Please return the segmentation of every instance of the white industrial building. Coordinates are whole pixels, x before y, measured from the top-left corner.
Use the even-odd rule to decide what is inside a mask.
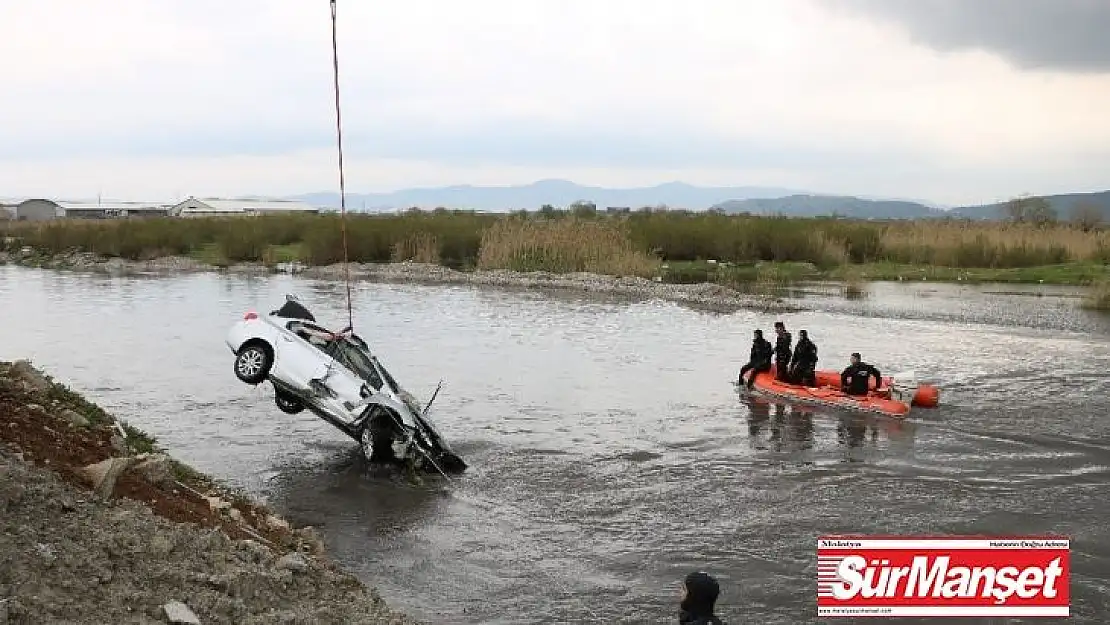
[[[102,219],[111,218],[154,217],[164,217],[169,216],[172,206],[168,204],[151,202],[115,201],[91,202],[80,202],[58,201],[56,203],[60,210],[60,216],[67,218]]]
[[[299,213],[304,214],[318,214],[321,210],[301,201],[264,199],[224,199],[191,197],[185,201],[175,204],[152,202],[114,201],[86,201],[82,202],[33,198],[20,202],[0,201],[0,219],[12,219],[22,221],[41,221],[57,219],[97,219],[151,217],[200,217]]]
[[[239,215],[252,216],[287,213],[312,214],[320,213],[320,209],[303,202],[292,200],[260,199],[237,199],[199,198],[191,197],[170,208],[170,215],[185,217],[234,216]]]
[[[169,215],[171,205],[147,202],[128,202],[114,201],[92,202],[79,202],[32,198],[23,201],[11,207],[12,218],[21,221],[43,221],[63,218],[96,219],[134,217],[164,217]]]

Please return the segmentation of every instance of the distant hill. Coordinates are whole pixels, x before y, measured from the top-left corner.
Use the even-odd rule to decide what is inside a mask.
[[[365,194],[347,193],[347,210],[360,210],[377,211],[409,208],[414,206],[426,209],[440,207],[489,211],[536,210],[547,204],[557,207],[564,207],[576,201],[591,201],[601,210],[610,207],[627,207],[633,209],[664,204],[672,208],[703,210],[726,200],[756,198],[771,198],[798,193],[797,190],[769,187],[699,187],[680,182],[673,182],[645,188],[608,188],[580,185],[564,180],[543,180],[531,184],[514,186],[478,186],[464,185],[434,188],[414,188],[379,194]],[[322,207],[339,207],[339,194],[332,192],[302,194],[291,197]]]
[[[1110,223],[1110,190],[1090,193],[1076,193],[1044,196],[1056,211],[1059,219],[1064,220],[1070,219],[1077,207],[1087,206],[1100,211],[1104,222]],[[1006,202],[992,204],[960,207],[952,209],[952,216],[971,219],[982,219],[989,220],[1002,219],[1006,217],[1005,208]]]
[[[855,196],[809,195],[795,194],[784,197],[732,200],[718,204],[714,208],[730,214],[749,213],[757,215],[781,215],[793,217],[810,217],[836,215],[847,218],[860,219],[907,219],[938,218],[948,216],[948,211],[911,201],[863,199]]]
[[[505,186],[482,186],[462,185],[442,187],[405,189],[390,193],[347,194],[347,208],[353,211],[391,211],[415,206],[426,210],[440,207],[498,212],[507,212],[520,209],[537,210],[546,204],[561,208],[578,201],[592,202],[601,210],[610,207],[625,207],[635,210],[642,207],[664,205],[674,209],[704,210],[714,208],[730,214],[743,213],[808,217],[836,215],[856,219],[892,219],[959,218],[992,220],[1005,218],[1005,202],[979,206],[941,207],[927,201],[808,193],[785,188],[750,186],[728,187],[700,187],[680,182],[640,188],[610,188],[581,185],[565,180],[542,180],[527,185]],[[1101,211],[1104,222],[1110,223],[1110,191],[1043,196],[1053,205],[1061,219],[1069,219],[1077,206],[1089,206]],[[291,197],[320,207],[339,208],[339,195],[333,191],[297,195]]]

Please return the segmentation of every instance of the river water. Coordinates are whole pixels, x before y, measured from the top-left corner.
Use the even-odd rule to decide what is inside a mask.
[[[248,310],[269,311],[295,291],[325,324],[342,325],[346,315],[342,285],[284,276],[111,277],[0,266],[0,359],[28,358],[130,422],[155,435],[175,456],[258,495],[294,521],[318,526],[339,561],[382,591],[388,602],[431,623],[676,623],[679,581],[691,569],[710,570],[721,582],[720,612],[730,623],[815,623],[815,537],[827,533],[936,534],[1064,534],[1073,537],[1072,622],[1106,623],[1110,614],[1110,318],[1078,310],[1074,296],[1017,294],[995,287],[877,284],[868,300],[850,301],[809,293],[802,302],[817,309],[774,317],[750,312],[711,314],[660,302],[627,303],[572,295],[364,283],[355,286],[355,326],[404,386],[426,400],[440,378],[447,380],[433,410],[440,427],[473,468],[453,483],[431,480],[419,486],[362,463],[352,441],[307,413],[291,417],[275,409],[270,388],[244,386],[233,377],[224,331]],[[842,368],[853,350],[888,373],[906,369],[942,387],[941,406],[902,422],[741,401],[730,384],[746,356],[753,327],[770,328],[779,317],[793,330],[806,328],[820,347],[823,367]]]

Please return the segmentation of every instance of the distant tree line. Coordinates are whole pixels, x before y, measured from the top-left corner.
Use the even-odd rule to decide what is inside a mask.
[[[1011,200],[1004,205],[1003,210],[1005,219],[1012,222],[1045,226],[1057,223],[1060,219],[1058,212],[1045,197],[1021,196]],[[1085,231],[1095,230],[1102,226],[1103,218],[1102,212],[1098,206],[1088,202],[1080,202],[1073,206],[1068,219],[1076,226]]]

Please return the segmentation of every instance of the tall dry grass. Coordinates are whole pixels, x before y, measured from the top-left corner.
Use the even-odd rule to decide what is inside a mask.
[[[851,255],[845,241],[836,238],[821,230],[815,230],[810,235],[811,243],[816,253],[815,258],[809,261],[819,266],[841,266],[851,262]]]
[[[867,290],[865,282],[859,269],[853,266],[848,266],[843,273],[842,282],[842,287],[844,298],[852,300],[856,300],[865,298],[867,294]]]
[[[1082,304],[1083,307],[1091,310],[1110,311],[1110,280],[1104,279],[1091,286]]]
[[[426,232],[420,232],[411,235],[400,241],[394,243],[391,258],[392,262],[400,262],[409,261],[428,264],[438,264],[440,260],[438,242],[433,234]]]
[[[1072,226],[1039,227],[1026,224],[947,222],[914,222],[884,226],[881,241],[886,260],[909,264],[924,264],[963,268],[1013,268],[1039,266],[1085,260],[1107,262],[1110,258],[1110,232],[1103,230],[1086,231]]]
[[[508,269],[518,271],[587,272],[611,275],[650,277],[658,273],[661,261],[633,245],[623,222],[572,217],[567,219],[508,219],[497,222],[487,229],[482,238],[477,266],[484,269]]]

